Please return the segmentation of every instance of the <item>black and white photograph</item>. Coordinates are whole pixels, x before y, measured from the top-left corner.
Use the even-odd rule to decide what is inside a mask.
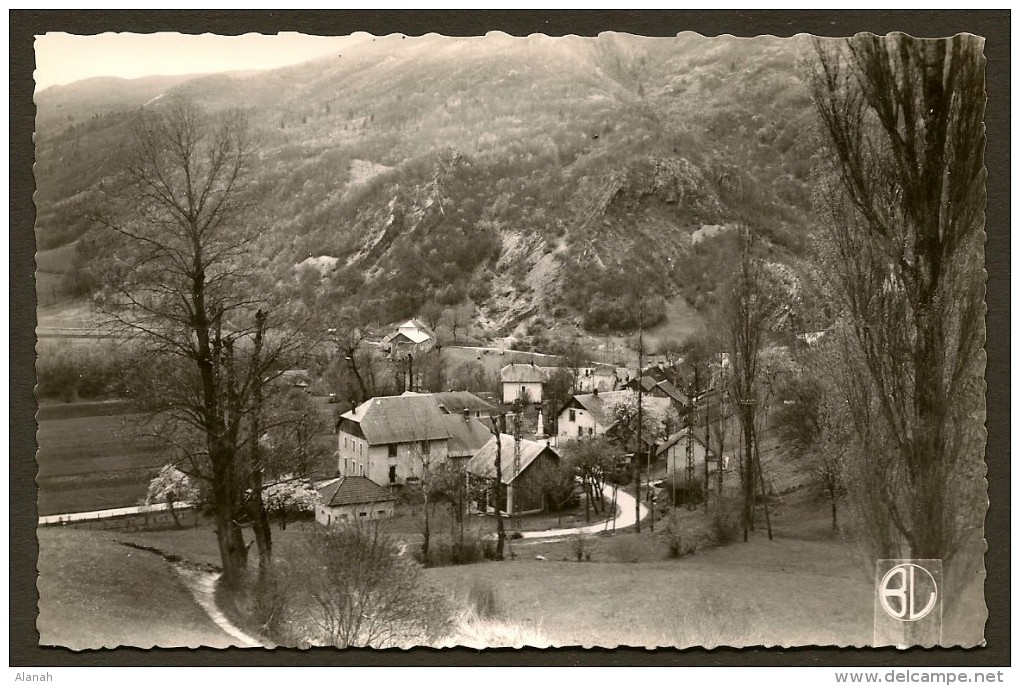
[[[710,36],[687,30],[662,38],[608,30],[594,35],[284,33],[41,33],[35,37],[34,156],[39,644],[80,651],[122,647],[447,648],[979,647],[985,645],[986,608],[986,39],[980,35]]]

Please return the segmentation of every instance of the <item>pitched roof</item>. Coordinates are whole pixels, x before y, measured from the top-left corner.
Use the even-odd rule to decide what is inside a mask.
[[[677,402],[685,405],[689,403],[687,395],[671,382],[667,380],[656,383],[656,386],[664,392],[668,397]]]
[[[547,373],[544,368],[529,364],[512,363],[505,366],[501,369],[501,381],[504,383],[544,383],[547,379]]]
[[[685,429],[675,433],[668,438],[658,447],[658,451],[665,451],[672,447],[681,441],[686,439],[687,434],[687,430]],[[699,434],[696,426],[692,432],[692,438],[706,449],[706,454],[712,459],[714,453],[706,444],[704,436]]]
[[[635,394],[632,390],[620,390],[619,391],[601,392],[597,394],[576,394],[565,407],[565,409],[572,405],[580,407],[590,412],[596,420],[600,424],[608,431],[615,422],[605,404]],[[670,400],[666,398],[660,398],[645,395],[642,399],[642,408],[653,408],[661,413],[668,410]]]
[[[611,401],[616,399],[625,397],[629,391],[613,391],[595,394],[578,394],[573,397],[573,401],[591,413],[597,422],[607,429],[613,422],[612,418],[609,414],[605,406],[605,401]]]
[[[353,410],[341,415],[341,420],[346,419],[358,424],[365,438],[370,445],[411,442],[425,440],[439,440],[449,438],[449,432],[444,420],[444,415],[435,399],[428,395],[406,395],[377,397],[364,402]]]
[[[545,443],[524,439],[520,440],[520,470],[516,476],[513,470],[515,442],[514,437],[508,434],[500,434],[501,458],[501,483],[508,485],[518,476],[524,473],[536,458],[547,450],[558,457],[557,453]],[[474,455],[467,463],[467,471],[472,475],[487,478],[495,478],[496,437],[492,436]]]
[[[496,411],[495,406],[484,400],[475,394],[468,391],[447,391],[449,392],[433,393],[432,395],[441,406],[451,413],[456,414],[460,414],[466,409],[473,412],[492,413]]]
[[[386,489],[364,476],[346,476],[327,483],[318,489],[319,494],[322,504],[328,507],[332,507],[389,501],[395,500],[394,496]]]
[[[492,436],[491,431],[480,421],[473,417],[464,417],[458,414],[451,414],[443,416],[450,435],[448,443],[448,455],[452,458],[472,457]]]

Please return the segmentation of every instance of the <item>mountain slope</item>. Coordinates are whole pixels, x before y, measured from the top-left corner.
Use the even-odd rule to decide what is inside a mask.
[[[680,294],[701,310],[712,309],[731,247],[725,229],[695,245],[692,236],[703,227],[747,223],[762,233],[779,261],[794,263],[807,230],[812,156],[810,99],[797,64],[805,44],[799,40],[706,38],[686,33],[672,40],[603,33],[598,38],[490,35],[476,38],[446,38],[432,34],[420,37],[389,36],[372,39],[339,54],[276,71],[195,77],[161,85],[156,78],[106,89],[105,101],[88,89],[68,86],[39,99],[37,238],[42,249],[78,242],[77,270],[98,259],[88,249],[93,232],[75,215],[75,198],[114,173],[117,148],[134,108],[158,106],[159,98],[183,94],[210,108],[243,107],[261,130],[263,150],[255,181],[265,208],[265,229],[252,257],[281,288],[299,289],[294,266],[309,257],[331,256],[338,267],[313,286],[363,305],[373,319],[387,321],[414,314],[428,298],[451,304],[470,298],[500,334],[523,331],[535,320],[582,323],[591,330],[627,328],[636,323],[628,284],[639,279],[647,288],[653,320],[665,299]],[[92,113],[85,120],[60,120],[57,111]],[[80,292],[96,285],[87,279],[71,280]]]

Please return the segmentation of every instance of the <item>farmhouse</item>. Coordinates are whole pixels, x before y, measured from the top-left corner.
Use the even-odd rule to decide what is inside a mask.
[[[689,408],[690,401],[687,395],[668,379],[657,380],[654,375],[645,375],[639,380],[635,379],[626,385],[628,389],[636,391],[639,382],[642,388],[643,394],[648,397],[669,398],[677,410],[681,411]]]
[[[435,334],[431,329],[418,319],[411,319],[399,326],[397,330],[385,336],[379,343],[379,349],[389,353],[391,357],[407,354],[415,355],[429,351],[434,347],[436,340]]]
[[[617,400],[630,396],[631,391],[617,391],[602,393],[597,391],[591,394],[576,394],[568,401],[558,415],[558,437],[566,439],[579,437],[603,435],[611,432],[615,424],[615,420],[607,406]],[[650,408],[663,415],[672,401],[664,397],[646,396],[641,403],[644,408]]]
[[[485,499],[477,505],[483,511],[498,507],[500,512],[507,514],[520,514],[543,511],[547,505],[542,487],[544,470],[557,464],[560,458],[557,452],[546,443],[524,439],[520,440],[519,466],[515,473],[515,438],[508,434],[500,434],[501,484],[499,504],[492,503],[492,488],[484,488]],[[467,463],[467,471],[472,479],[481,479],[491,486],[495,477],[496,437],[492,436],[485,445],[481,447]]]
[[[535,366],[534,363],[527,364],[513,363],[502,367],[501,374],[502,402],[507,403],[512,403],[518,400],[528,403],[541,403],[543,398],[543,386],[548,379],[548,371],[544,368]]]
[[[316,507],[316,522],[327,526],[338,523],[363,518],[383,518],[392,516],[395,498],[389,491],[363,476],[343,476],[328,482],[318,488],[320,502]]]
[[[422,478],[426,463],[433,467],[451,458],[468,458],[492,435],[484,424],[469,413],[451,414],[434,395],[409,393],[399,396],[374,397],[341,416],[337,425],[338,445],[338,470],[341,475],[366,476],[377,484],[396,485]]]

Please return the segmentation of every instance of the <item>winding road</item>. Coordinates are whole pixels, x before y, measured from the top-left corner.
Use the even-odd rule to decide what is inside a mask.
[[[635,512],[635,497],[618,488],[616,493],[617,507],[615,518],[595,524],[582,527],[521,532],[523,539],[544,539],[578,535],[592,535],[608,530],[622,529],[636,524],[638,518]],[[609,485],[604,487],[603,494],[608,501],[612,503],[613,493],[613,487]],[[644,519],[650,514],[646,505],[640,504],[640,519]]]

